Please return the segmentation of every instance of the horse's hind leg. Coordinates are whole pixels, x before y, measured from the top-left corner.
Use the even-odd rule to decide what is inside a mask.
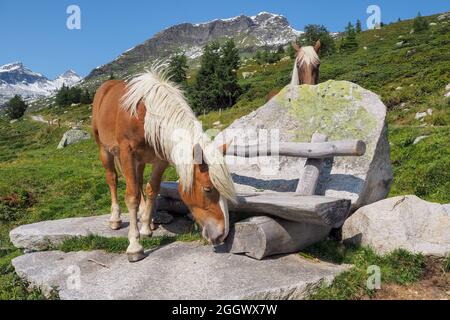
[[[147,183],[146,189],[147,199],[145,209],[141,217],[141,223],[140,234],[143,236],[151,236],[155,227],[152,221],[152,215],[155,210],[155,201],[157,197],[160,190],[160,186],[163,174],[168,165],[168,163],[164,161],[158,161],[153,164],[151,179],[149,183]]]
[[[100,146],[100,157],[103,165],[106,171],[106,180],[110,189],[111,199],[111,216],[109,222],[111,229],[116,230],[120,229],[122,221],[121,218],[120,207],[118,203],[117,192],[117,174],[114,161],[114,156],[108,151],[104,148]]]

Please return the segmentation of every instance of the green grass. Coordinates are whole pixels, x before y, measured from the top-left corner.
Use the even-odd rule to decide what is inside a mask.
[[[103,250],[112,253],[125,253],[129,244],[128,239],[124,237],[116,238],[108,238],[92,235],[85,237],[78,237],[65,240],[62,244],[55,247],[55,249],[60,250],[64,252],[81,251]],[[153,237],[149,238],[141,239],[141,243],[144,249],[150,249],[169,244],[178,241],[186,242],[203,241],[201,235],[198,233],[191,233],[189,234],[185,234],[174,236]]]
[[[347,247],[332,241],[324,241],[313,246],[301,253],[301,256],[308,258],[315,258],[340,264],[344,263],[353,265],[351,269],[338,275],[330,285],[323,283],[310,291],[309,299],[316,300],[336,300],[359,299],[365,296],[371,297],[376,292],[367,287],[368,271],[369,266],[379,266],[381,273],[381,287],[385,284],[392,283],[403,285],[411,284],[419,280],[423,273],[425,266],[425,260],[423,256],[419,254],[412,254],[404,250],[396,250],[389,254],[381,256],[377,255],[372,249],[363,247]]]
[[[444,262],[444,264],[443,268],[445,272],[450,272],[450,255],[448,256],[447,256]]]
[[[11,260],[18,256],[22,254],[20,250],[13,249],[11,250],[0,250],[0,300],[41,300],[46,298],[43,293],[38,290],[33,290],[29,289],[27,284],[19,278],[17,274],[14,271],[14,269],[11,263]],[[55,295],[51,298],[57,298]]]

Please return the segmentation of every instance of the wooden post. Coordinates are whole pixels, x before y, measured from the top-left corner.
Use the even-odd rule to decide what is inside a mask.
[[[323,160],[321,159],[307,159],[304,168],[302,175],[299,180],[298,186],[297,187],[296,192],[302,195],[314,195],[319,180],[320,172]],[[327,142],[327,136],[319,133],[314,133],[311,140],[312,144],[313,143]]]

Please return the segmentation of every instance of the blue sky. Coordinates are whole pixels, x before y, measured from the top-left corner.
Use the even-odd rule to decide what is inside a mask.
[[[441,0],[345,0],[340,1],[310,0],[228,0],[224,1],[206,0],[160,0],[156,1],[132,0],[123,1],[109,0],[42,0],[38,1],[16,0],[0,0],[0,65],[14,61],[21,61],[33,70],[44,74],[51,78],[71,68],[84,76],[97,66],[113,60],[124,51],[144,41],[162,29],[181,22],[200,22],[212,20],[216,18],[226,18],[242,14],[253,15],[263,10],[284,15],[296,29],[302,30],[304,25],[312,23],[326,25],[330,31],[341,31],[349,21],[354,21],[359,18],[363,22],[367,20],[366,8],[371,4],[380,5],[383,22],[387,22],[414,17],[419,10],[424,16],[450,10],[450,2]],[[67,15],[66,10],[71,3],[81,7],[81,30],[67,30],[66,25]]]

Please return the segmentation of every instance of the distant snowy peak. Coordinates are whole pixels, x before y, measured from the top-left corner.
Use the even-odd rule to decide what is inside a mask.
[[[30,100],[45,96],[49,96],[64,85],[68,86],[72,86],[81,81],[81,77],[77,75],[75,71],[69,70],[59,76],[54,80],[50,80],[41,74],[34,72],[25,66],[20,62],[15,62],[0,66],[0,105],[7,101],[15,95],[20,95],[25,99]]]
[[[52,81],[58,89],[59,88],[64,84],[67,86],[72,86],[76,84],[82,80],[82,77],[81,77],[74,71],[70,69],[56,78],[56,79]]]

